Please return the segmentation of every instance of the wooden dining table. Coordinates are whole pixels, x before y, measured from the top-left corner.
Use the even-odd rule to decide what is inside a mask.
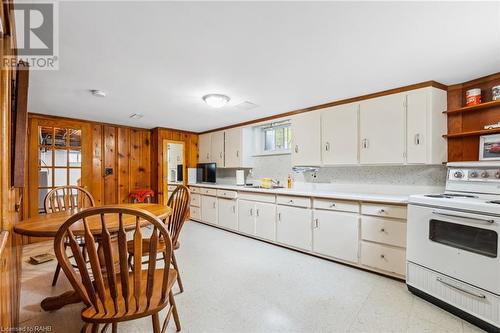
[[[48,214],[42,214],[29,218],[17,223],[14,227],[14,231],[21,235],[35,237],[55,237],[57,232],[61,226],[69,217],[82,210],[77,208],[70,210]],[[80,302],[82,298],[74,291],[68,291],[60,295],[46,298],[41,302],[41,307],[46,311],[53,311],[61,308],[66,305]],[[167,219],[171,214],[171,207],[161,204],[136,203],[138,204],[125,204],[113,205],[113,207],[144,209],[162,220]],[[97,235],[101,233],[101,220],[99,216],[95,216],[87,218],[87,222],[92,233]],[[106,219],[106,224],[111,234],[114,230],[118,230],[118,215],[116,214]],[[135,217],[123,215],[123,222],[125,230],[134,230],[136,221]],[[82,222],[78,222],[73,225],[71,229],[75,235],[83,235],[84,231]],[[144,227],[148,223],[144,221]]]

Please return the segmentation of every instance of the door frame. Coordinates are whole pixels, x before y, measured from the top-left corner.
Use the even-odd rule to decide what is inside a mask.
[[[184,141],[173,140],[167,139],[163,139],[162,148],[163,163],[162,167],[163,173],[162,184],[163,194],[164,192],[163,199],[163,204],[167,205],[168,199],[168,143],[177,144],[181,144],[183,148],[182,154],[183,164],[182,173],[183,171],[183,185],[186,185],[187,170],[186,161],[187,161],[186,154],[186,145]]]

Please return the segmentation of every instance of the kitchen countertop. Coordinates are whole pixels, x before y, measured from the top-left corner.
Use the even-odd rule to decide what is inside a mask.
[[[289,189],[285,188],[271,189],[254,188],[241,186],[221,184],[189,184],[189,186],[232,190],[244,192],[252,192],[276,194],[313,197],[318,198],[331,198],[357,201],[378,202],[398,204],[407,204],[408,202],[409,194],[388,194],[368,193],[346,192],[342,192],[329,189],[294,189],[296,188]]]

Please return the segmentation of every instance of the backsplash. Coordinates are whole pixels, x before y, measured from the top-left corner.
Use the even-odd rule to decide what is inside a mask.
[[[291,174],[296,182],[315,183],[360,184],[408,185],[431,186],[444,186],[446,178],[446,167],[439,165],[383,166],[366,166],[326,167],[320,168],[314,177],[313,173],[308,172],[304,174],[296,173],[292,172],[291,159],[291,155],[282,155],[260,156],[254,158],[254,168],[250,171],[245,171],[247,182],[254,182],[259,180],[260,178],[267,177],[278,180],[285,186],[288,175]],[[217,182],[221,184],[235,184],[235,169],[217,169]]]

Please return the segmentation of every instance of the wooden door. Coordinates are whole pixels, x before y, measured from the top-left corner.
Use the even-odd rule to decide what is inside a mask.
[[[406,147],[405,140],[406,137],[405,132],[406,127],[405,116],[405,94],[393,94],[360,102],[360,162],[363,164],[403,164],[405,161],[405,151]]]
[[[256,216],[255,223],[255,235],[259,237],[274,241],[276,240],[276,234],[275,230],[276,226],[276,205],[269,203],[255,203],[255,212]]]
[[[233,128],[225,131],[225,148],[224,146],[225,154],[225,167],[230,168],[235,168],[242,167],[242,128]]]
[[[217,165],[217,167],[223,167],[225,166],[224,161],[224,131],[218,131],[220,132],[216,132],[212,133],[211,144],[210,162],[215,162]]]
[[[238,230],[243,233],[254,235],[255,233],[255,203],[251,201],[242,200],[238,200]]]
[[[277,205],[277,213],[276,234],[277,242],[294,247],[310,251],[311,247],[312,234],[311,221],[312,214],[310,209]]]
[[[422,164],[427,162],[427,146],[428,142],[427,133],[427,121],[429,104],[427,91],[419,91],[407,95],[407,163]]]
[[[208,134],[203,134],[199,135],[198,145],[199,149],[199,155],[198,159],[199,163],[209,163],[211,160],[210,156],[211,146],[211,133],[206,133]]]
[[[359,104],[348,104],[346,105],[341,105],[326,109],[321,112],[322,160],[324,165],[328,165],[357,164],[358,162],[359,138],[358,127],[358,110]]]
[[[358,262],[358,244],[359,222],[358,214],[330,211],[318,210],[314,210],[313,215],[313,251],[320,254],[348,261],[353,262]]]
[[[320,118],[321,112],[308,112],[297,115],[292,118],[292,165],[297,166],[310,166],[321,165],[321,127]]]
[[[236,200],[228,199],[218,198],[218,223],[220,226],[228,228],[234,230],[238,230],[238,217],[237,213]]]
[[[203,195],[201,197],[201,205],[202,221],[208,223],[217,224],[218,219],[217,216],[217,201],[216,197]]]

